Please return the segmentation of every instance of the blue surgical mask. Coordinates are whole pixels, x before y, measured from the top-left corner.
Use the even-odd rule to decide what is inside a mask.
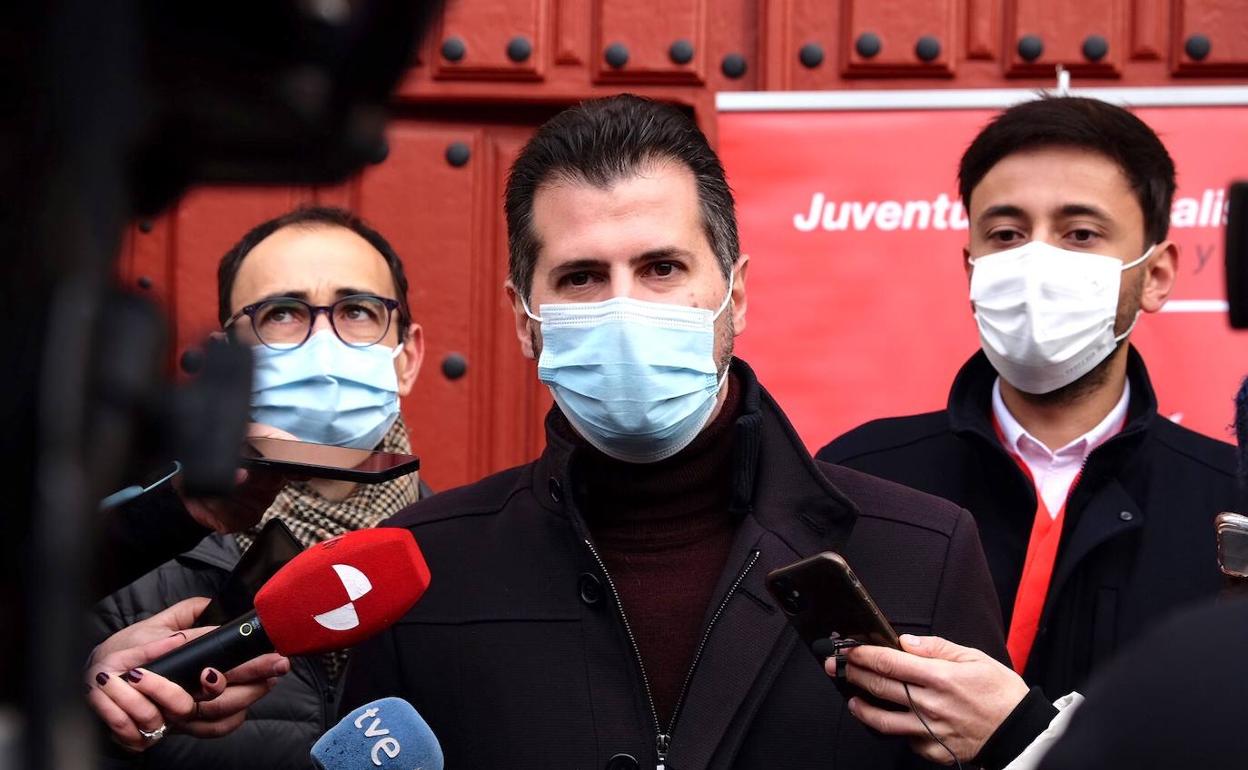
[[[393,361],[402,350],[402,345],[392,348],[379,344],[358,348],[347,346],[331,330],[316,333],[300,347],[276,349],[260,345],[254,346],[255,370],[253,379],[251,413],[253,421],[276,427],[306,442],[366,449],[374,449],[396,420],[399,412],[398,384]]]
[[[585,440],[611,458],[632,463],[652,463],[671,457],[692,442],[709,420],[727,373],[718,375],[714,351],[716,320],[730,303],[732,284],[730,275],[728,293],[717,311],[685,306],[641,301],[626,297],[591,303],[542,304],[537,317],[524,305],[525,313],[542,324],[542,349],[538,364],[539,380],[548,385],[563,414]]]

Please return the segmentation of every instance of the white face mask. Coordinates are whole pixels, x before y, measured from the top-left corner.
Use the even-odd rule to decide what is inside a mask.
[[[980,334],[982,349],[1000,376],[1017,389],[1030,394],[1049,393],[1077,380],[1106,359],[1134,327],[1139,315],[1122,335],[1114,334],[1122,272],[1146,261],[1156,246],[1151,247],[1139,258],[1125,265],[1114,257],[1060,249],[1040,241],[1030,241],[1022,246],[968,260],[974,267],[970,284],[970,296]]]

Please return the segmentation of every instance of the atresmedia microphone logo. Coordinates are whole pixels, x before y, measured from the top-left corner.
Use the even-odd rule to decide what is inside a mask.
[[[333,564],[332,567],[339,579],[349,599],[347,603],[327,612],[315,615],[313,619],[324,628],[336,631],[347,631],[359,626],[359,618],[353,603],[368,593],[373,587],[367,576],[357,568],[346,564]]]
[[[281,568],[257,594],[255,608],[276,650],[302,654],[352,647],[399,620],[421,596],[429,583],[429,571],[413,536],[405,529],[381,528],[354,531],[312,546]]]

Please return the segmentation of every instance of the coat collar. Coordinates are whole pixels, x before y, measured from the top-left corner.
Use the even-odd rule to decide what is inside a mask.
[[[223,535],[214,533],[204,538],[190,550],[178,556],[178,561],[189,563],[197,563],[217,568],[227,572],[232,570],[237,565],[241,558],[241,551],[233,535]]]
[[[764,529],[786,535],[786,540],[795,538],[794,523],[800,521],[825,549],[829,533],[844,530],[836,539],[843,546],[857,512],[857,507],[821,473],[787,418],[745,361],[734,358],[730,366],[742,390],[740,412],[733,429],[734,452],[730,511],[737,516],[752,515]],[[596,450],[574,444],[552,427],[558,407],[553,405],[546,419],[547,447],[534,465],[533,490],[540,503],[552,511],[567,513],[567,496],[575,489],[576,453]],[[813,538],[796,537],[797,545]]]
[[[992,423],[991,393],[993,384],[998,376],[983,352],[978,350],[963,366],[955,378],[949,397],[947,407],[951,430],[965,438],[984,441],[1003,452]],[[1092,455],[1119,455],[1125,449],[1131,449],[1138,445],[1157,416],[1157,400],[1142,357],[1132,345],[1128,347],[1127,372],[1131,394],[1126,423],[1122,431]]]

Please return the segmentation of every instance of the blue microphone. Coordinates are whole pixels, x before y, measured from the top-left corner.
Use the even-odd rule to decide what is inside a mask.
[[[376,768],[391,770],[443,770],[443,754],[437,739],[425,721],[409,703],[397,697],[388,697],[361,706],[347,715],[314,744],[310,755],[317,770],[362,770]]]

